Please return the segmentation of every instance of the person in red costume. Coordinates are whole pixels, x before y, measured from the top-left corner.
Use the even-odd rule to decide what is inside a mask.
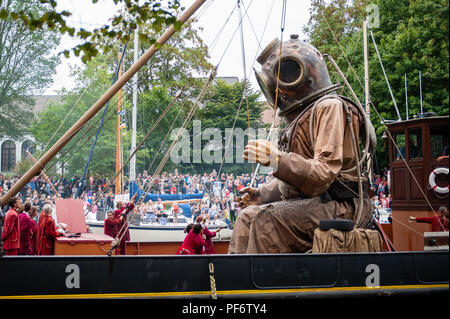
[[[183,243],[177,251],[176,255],[199,255],[203,254],[205,242],[202,237],[202,227],[198,222],[194,226],[188,225],[188,227],[193,227],[189,231],[188,235],[185,238]]]
[[[55,238],[60,236],[63,234],[56,230],[55,222],[51,215],[52,211],[52,206],[49,204],[45,204],[43,208],[44,214],[42,218],[41,223],[38,227],[38,233],[37,237],[39,238],[37,247],[37,255],[54,255],[54,246]]]
[[[38,221],[37,223],[37,227],[38,229],[42,229],[42,224],[45,216],[45,212],[42,210],[39,215]],[[40,238],[41,238],[38,233],[36,236],[36,248],[40,246]],[[47,199],[44,203],[44,207],[47,203],[48,204],[51,206],[52,206],[52,202]]]
[[[8,202],[9,209],[5,216],[2,235],[3,247],[5,255],[17,255],[20,247],[20,236],[19,213],[23,208],[20,198],[12,197]]]
[[[19,215],[20,235],[20,246],[18,254],[21,255],[31,255],[32,253],[31,239],[33,234],[33,226],[37,224],[31,219],[30,215],[29,215],[32,207],[30,202],[26,202],[24,205],[24,211]]]
[[[449,231],[449,213],[447,207],[443,206],[442,205],[439,209],[440,214],[438,217],[437,215],[430,217],[417,217],[409,216],[408,220],[411,222],[413,221],[427,223],[431,224],[431,232],[438,232]]]
[[[114,218],[120,220],[117,237],[120,241],[119,247],[116,251],[116,255],[118,251],[120,255],[126,255],[126,241],[130,241],[130,235],[128,227],[127,218],[128,213],[133,210],[134,206],[134,201],[136,197],[137,193],[131,199],[126,205],[121,201],[117,201],[117,208],[114,212]]]
[[[216,231],[212,232],[207,228],[205,224],[206,220],[203,216],[198,216],[196,220],[196,222],[201,224],[203,228],[203,238],[205,242],[205,245],[204,254],[215,254],[215,251],[214,246],[212,240],[222,228],[223,227],[219,227]]]
[[[115,219],[114,214],[111,210],[107,213],[107,217],[104,221],[104,234],[113,237],[111,238],[116,238],[119,232],[120,226],[121,228],[122,221],[120,218],[116,218]],[[120,252],[118,248],[115,249],[116,254],[119,254]]]
[[[32,221],[32,222],[30,225],[31,232],[30,245],[30,255],[36,255],[36,244],[37,232],[38,228],[35,219],[37,215],[37,207],[33,206],[32,207],[29,215]]]

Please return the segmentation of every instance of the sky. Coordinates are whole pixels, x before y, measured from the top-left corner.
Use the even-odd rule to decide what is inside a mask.
[[[253,87],[258,89],[252,68],[260,69],[260,65],[256,62],[256,58],[271,40],[278,38],[287,41],[291,34],[298,34],[301,40],[305,38],[302,29],[308,23],[310,0],[287,0],[285,20],[283,34],[281,33],[283,0],[241,0],[243,42],[241,40],[239,24],[240,18],[236,0],[207,0],[195,14],[199,19],[198,25],[204,29],[200,34],[206,44],[210,47],[211,63],[219,66],[217,76],[235,76],[241,80],[246,76],[250,81]],[[92,4],[92,0],[58,0],[57,10],[68,10],[73,14],[69,19],[69,24],[77,28],[91,29],[105,24],[121,8],[114,4],[113,0],[99,0],[96,4]],[[69,60],[61,55],[61,64],[57,67],[54,79],[54,84],[43,93],[47,95],[55,95],[60,88],[72,89],[75,83],[70,77],[70,66],[82,65],[81,59],[71,54]],[[80,41],[64,35],[57,50],[59,52],[73,47]],[[187,9],[195,0],[181,0],[182,5]],[[242,43],[243,43],[245,60],[242,53]]]

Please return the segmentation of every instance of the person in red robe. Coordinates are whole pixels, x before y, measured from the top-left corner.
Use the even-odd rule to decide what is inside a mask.
[[[35,219],[37,215],[37,207],[33,206],[32,207],[29,215],[30,217],[32,222],[30,225],[31,232],[30,243],[30,255],[36,255],[36,243],[37,233],[38,227]]]
[[[45,216],[45,212],[42,210],[40,214],[38,219],[37,226],[38,229],[42,229],[42,224]],[[42,244],[40,244],[40,240],[41,236],[38,234],[36,234],[36,247],[38,247]],[[50,201],[46,200],[44,203],[44,207],[46,204],[50,204],[52,207],[52,203]]]
[[[109,236],[115,239],[118,235],[122,222],[120,218],[116,218],[115,219],[114,214],[111,210],[107,213],[107,217],[104,221],[104,234]],[[118,248],[115,249],[116,255],[121,253],[120,252]]]
[[[31,255],[31,239],[33,232],[32,228],[35,223],[31,218],[29,214],[32,206],[30,202],[25,202],[23,212],[19,214],[20,236],[20,246],[18,254],[21,255]]]
[[[212,240],[222,228],[220,226],[216,231],[212,232],[207,228],[205,224],[206,220],[207,219],[202,216],[198,216],[196,220],[196,222],[200,223],[202,225],[203,229],[204,241],[205,241],[204,254],[215,254],[215,251],[214,246]]]
[[[178,255],[190,254],[189,253],[189,252],[184,246],[184,241],[183,243],[178,249],[176,253]],[[184,232],[186,235],[189,234],[190,230],[192,229],[195,224],[193,223],[191,223],[187,225],[184,231]]]
[[[119,254],[124,255],[126,254],[126,241],[130,241],[130,235],[128,227],[127,218],[128,213],[133,210],[134,206],[134,201],[136,197],[137,193],[135,193],[130,202],[125,205],[122,201],[117,201],[117,208],[114,212],[114,218],[121,220],[119,227],[119,231],[117,237],[120,239],[119,250],[118,249]]]
[[[438,217],[437,215],[430,217],[417,217],[409,216],[409,221],[421,222],[431,224],[431,232],[440,232],[449,231],[449,213],[447,207],[443,206],[442,205],[439,209],[440,214]]]
[[[8,200],[8,205],[10,208],[6,214],[4,220],[2,235],[3,247],[5,255],[17,255],[20,247],[20,233],[19,214],[22,210],[23,206],[20,198],[13,197]]]
[[[177,251],[177,255],[199,255],[203,254],[204,250],[205,241],[202,237],[202,226],[197,222],[190,230],[188,234],[185,238],[183,243]]]
[[[46,204],[43,208],[44,215],[43,215],[40,226],[38,224],[38,233],[37,237],[39,238],[37,247],[37,255],[54,255],[54,248],[55,238],[62,235],[62,233],[58,232],[56,228],[55,222],[51,215],[52,211],[52,207],[50,204]]]

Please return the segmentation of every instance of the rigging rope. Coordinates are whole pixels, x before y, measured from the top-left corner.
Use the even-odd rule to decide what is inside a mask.
[[[381,123],[384,127],[387,133],[389,138],[392,142],[394,146],[400,154],[400,156],[419,189],[434,215],[434,216],[438,217],[429,200],[415,176],[409,166],[404,157],[401,153],[395,141],[389,132],[384,120],[379,113],[377,109],[369,98],[369,104],[370,104],[380,120]],[[335,35],[322,12],[320,12],[335,41],[340,49],[343,55],[346,59],[348,63],[350,68],[353,72],[361,87],[364,91],[364,88],[356,73],[356,72],[352,65],[348,59],[338,40]],[[374,42],[374,39],[372,34],[372,38]],[[380,56],[377,57],[381,60]]]
[[[156,175],[159,175],[162,169],[165,165],[176,143],[177,143],[181,133],[190,121],[191,120],[201,101],[206,93],[207,89],[212,82],[215,78],[217,74],[217,66],[211,72],[208,81],[204,85],[196,100],[182,125],[182,128],[179,129],[171,145],[165,154],[163,159],[155,171],[145,193],[146,193],[150,190],[154,183]],[[119,243],[122,241],[123,237],[126,233],[126,231],[129,227],[129,225],[133,220],[136,214],[133,213],[129,222],[123,224],[118,234],[123,234],[119,237],[116,237]],[[140,203],[135,205],[137,206],[145,200],[145,196],[139,199]],[[109,256],[114,248],[112,245],[108,252]],[[138,192],[136,192],[132,199],[134,203],[134,199]],[[122,233],[122,231],[125,227],[125,229]]]
[[[94,141],[91,147],[87,162],[86,163],[83,174],[80,180],[80,183],[78,188],[77,197],[79,198],[83,189],[84,184],[84,180],[91,160],[92,159],[93,151],[96,145],[100,131],[102,127],[105,115],[108,109],[110,100],[105,105],[104,109],[99,125]],[[113,85],[117,80],[118,75],[122,66],[123,58],[124,58],[128,43],[128,40],[125,44],[123,51],[113,79],[112,84]],[[128,36],[129,35],[130,35],[132,30],[130,29]],[[119,116],[119,114],[116,115]]]
[[[276,84],[275,95],[274,108],[273,106],[274,111],[271,128],[267,137],[266,136],[266,140],[269,140],[271,132],[275,126],[277,114],[278,109],[277,108],[279,88],[279,80],[281,61],[281,57],[283,37],[285,27],[287,0],[283,0],[280,29],[281,33],[280,37],[279,56],[277,69]],[[252,169],[252,177],[250,185],[251,187],[256,179],[257,170],[259,170],[260,164],[258,163],[255,170]]]
[[[248,87],[248,83],[246,81],[244,84],[244,89],[242,93],[241,99],[237,110],[231,130],[231,133],[226,145],[224,153],[218,173],[219,177],[223,166],[223,163],[225,159],[233,134],[238,115],[239,115],[241,107],[243,102],[244,96],[246,96]],[[262,32],[261,37],[258,43],[260,43],[265,33],[268,22],[272,12],[273,7],[275,0],[273,0],[271,8],[270,6],[269,12],[267,16],[265,25]],[[256,52],[253,61],[251,68],[252,69],[253,69],[258,55],[258,52]],[[270,136],[270,131],[269,134]]]

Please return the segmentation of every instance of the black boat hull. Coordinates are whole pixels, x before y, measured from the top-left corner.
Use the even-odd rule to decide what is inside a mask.
[[[381,295],[448,294],[449,289],[448,280],[448,251],[440,252],[357,253],[339,254],[301,254],[178,256],[36,256],[29,257],[19,256],[15,257],[5,256],[0,258],[0,299],[59,299],[98,298],[102,299],[115,298],[211,298],[214,292],[218,298],[283,298],[307,298],[363,295]]]

